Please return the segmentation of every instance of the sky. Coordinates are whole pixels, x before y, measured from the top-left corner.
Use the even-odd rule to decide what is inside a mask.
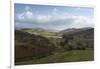
[[[93,8],[85,7],[79,7],[63,6],[59,6],[47,5],[43,5],[27,4],[20,4],[16,3],[14,7],[15,7],[14,9],[14,13],[15,17],[14,15],[15,21],[14,19],[15,24],[15,28],[39,28],[51,30],[55,30],[59,31],[70,28],[78,28],[89,27],[93,27],[94,25],[93,21],[94,17],[94,10]]]

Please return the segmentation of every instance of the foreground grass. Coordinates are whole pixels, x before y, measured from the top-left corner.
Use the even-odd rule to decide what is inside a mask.
[[[66,62],[70,62],[83,61],[90,61],[94,59],[94,55],[93,50],[89,49],[87,50],[80,50],[68,51],[58,52],[60,53],[56,52],[52,55],[39,59],[35,59],[27,61],[20,62],[16,62],[15,65],[20,65],[33,64],[40,64],[51,63],[55,63]]]

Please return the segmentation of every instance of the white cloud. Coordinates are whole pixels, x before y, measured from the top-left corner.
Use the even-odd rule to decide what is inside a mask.
[[[75,20],[74,21],[74,22],[69,26],[73,28],[73,27],[77,28],[86,27],[93,27],[93,19],[87,18],[89,17],[81,16],[76,16]]]
[[[25,16],[24,18],[24,13],[20,13],[22,14],[17,14],[16,17],[16,19],[20,20],[24,20]]]
[[[39,23],[48,23],[51,19],[51,15],[37,15],[36,17],[36,21]]]
[[[27,11],[25,14],[25,17],[29,19],[32,19],[33,17],[33,13],[31,11]]]
[[[28,11],[32,9],[28,6],[26,6],[25,9],[25,11]]]
[[[75,27],[79,28],[80,27],[86,27],[90,26],[88,27],[92,26],[93,28],[93,19],[85,16],[77,16],[66,13],[59,14],[58,12],[59,10],[55,8],[54,8],[50,14],[35,14],[32,10],[31,12],[31,8],[27,6],[25,7],[25,11],[21,13],[17,14],[16,15],[16,21],[21,22],[21,23],[24,22],[31,23],[29,22],[34,23],[38,23],[42,24],[40,23],[44,24],[42,23],[48,24],[54,26],[52,25],[57,25],[55,26],[60,25],[65,28]],[[79,9],[81,8],[76,8]]]
[[[76,9],[76,10],[80,10],[82,8],[79,7],[77,8]]]
[[[58,15],[58,11],[60,11],[56,8],[55,7],[52,11],[52,15]]]
[[[16,14],[16,21],[17,19],[20,23],[21,20],[21,22],[25,22],[26,20],[26,22],[31,21],[34,19],[34,13],[30,10],[31,8],[27,6],[25,7],[25,11],[21,13]]]

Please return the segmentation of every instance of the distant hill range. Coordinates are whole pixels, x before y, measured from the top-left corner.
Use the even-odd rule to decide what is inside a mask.
[[[22,30],[22,31],[32,31],[32,32],[56,32],[56,33],[62,33],[64,34],[67,33],[67,34],[74,34],[74,33],[83,32],[84,33],[84,31],[86,31],[86,30],[88,31],[91,30],[92,32],[94,31],[94,28],[91,27],[85,27],[85,28],[69,28],[61,31],[57,31],[57,30],[43,29],[43,28],[23,28],[23,29],[17,29],[17,30]],[[16,30],[16,29],[15,29]],[[93,31],[92,31],[93,30]],[[87,32],[88,33],[88,32]]]
[[[37,28],[25,28],[17,29],[17,28],[14,30],[19,30],[26,31],[30,31],[28,30],[35,32],[33,31],[37,32],[35,31],[39,32],[43,32],[41,31],[46,32],[59,32],[56,30],[49,29]]]
[[[91,35],[89,34],[94,34],[94,28],[88,27],[84,28],[77,28],[79,29],[75,28],[72,28],[61,31],[59,32],[66,34],[67,35],[71,35],[69,34],[74,35],[84,34]]]

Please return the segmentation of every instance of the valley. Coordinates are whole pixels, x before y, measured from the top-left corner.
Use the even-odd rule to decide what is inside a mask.
[[[94,28],[82,28],[78,29],[69,29],[69,32],[68,29],[66,33],[66,30],[58,32],[54,32],[38,29],[25,29],[15,30],[15,64],[18,65],[29,64],[33,64],[50,63],[55,63],[66,62],[83,61],[87,61],[94,60],[94,52],[93,54],[94,48]]]

